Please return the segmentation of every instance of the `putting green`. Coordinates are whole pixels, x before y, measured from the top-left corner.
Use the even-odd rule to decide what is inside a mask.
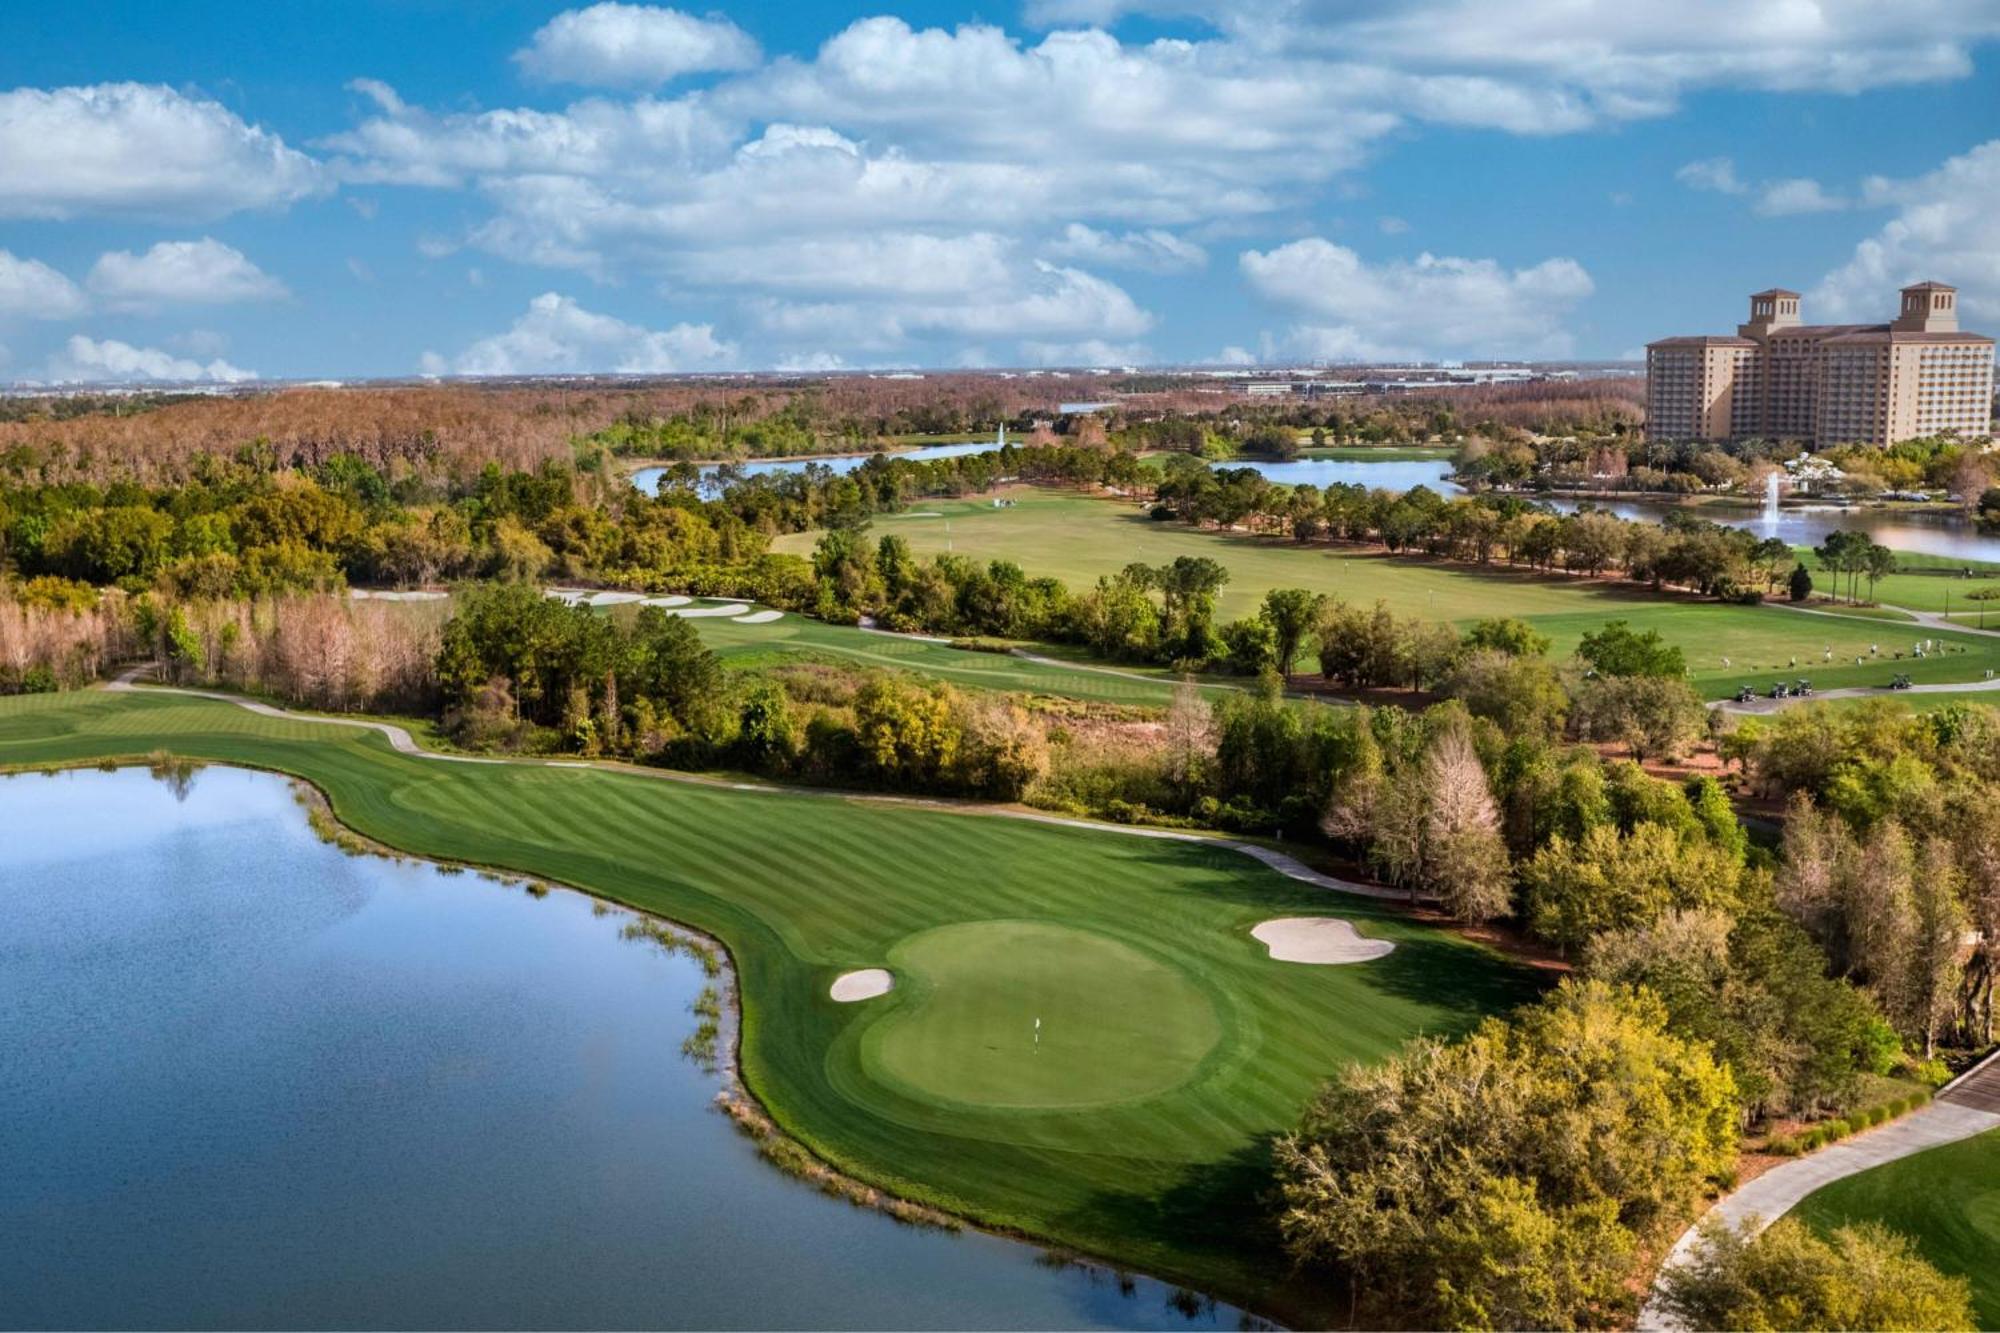
[[[996,920],[946,926],[909,937],[890,951],[897,973],[908,980],[904,1002],[864,1034],[861,1049],[864,1070],[901,1091],[930,1101],[989,1107],[1067,1109],[1139,1100],[1187,1083],[1223,1033],[1207,994],[1184,973],[1104,934],[1029,921]]]

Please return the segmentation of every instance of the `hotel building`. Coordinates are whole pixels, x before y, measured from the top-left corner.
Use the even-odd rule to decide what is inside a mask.
[[[1808,325],[1800,322],[1800,294],[1780,288],[1759,292],[1750,297],[1750,318],[1735,334],[1671,337],[1647,345],[1647,436],[1659,440],[1797,439],[1820,445],[1862,442],[1880,445],[1952,431],[1968,439],[1992,434],[1994,339],[1959,329],[1955,288],[1926,281],[1902,289],[1901,314],[1891,323],[1872,325]]]

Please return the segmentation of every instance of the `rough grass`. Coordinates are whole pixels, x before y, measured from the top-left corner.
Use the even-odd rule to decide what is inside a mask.
[[[1980,680],[1987,668],[2000,670],[2000,636],[1943,635],[1956,651],[1918,661],[1853,663],[1878,644],[1885,658],[1939,632],[1857,616],[1808,615],[1777,606],[1745,607],[1657,595],[1641,587],[1520,571],[1496,565],[1484,569],[1353,549],[1200,531],[1178,523],[1154,521],[1133,506],[1057,490],[1019,489],[1014,507],[995,510],[987,499],[925,503],[943,517],[900,521],[895,528],[921,554],[949,549],[978,559],[1012,559],[1034,574],[1054,575],[1078,590],[1134,561],[1161,565],[1181,555],[1208,556],[1224,564],[1232,574],[1217,607],[1224,619],[1252,613],[1269,588],[1303,586],[1365,606],[1384,599],[1400,614],[1466,625],[1485,616],[1525,617],[1553,639],[1553,653],[1566,657],[1584,634],[1617,617],[1659,632],[1685,651],[1697,688],[1710,698],[1724,697],[1745,682],[1764,688],[1774,679],[1811,678],[1817,687],[1882,686],[1899,670],[1923,682]],[[779,550],[810,551],[816,533],[780,537]]]
[[[1796,1209],[1801,1219],[1821,1234],[1841,1225],[1872,1219],[1910,1237],[1921,1253],[1942,1271],[1971,1279],[1976,1312],[1982,1328],[2000,1328],[2000,1134],[1999,1130],[1907,1157],[1831,1184],[1807,1197]]]
[[[1269,916],[1326,912],[1329,896],[1221,848],[802,793],[762,794],[568,766],[439,762],[396,754],[379,735],[302,719],[267,719],[220,701],[100,692],[0,699],[0,768],[85,764],[166,749],[181,757],[284,771],[314,782],[342,821],[366,837],[400,850],[571,884],[713,935],[733,952],[742,989],[741,1063],[746,1081],[783,1128],[843,1170],[912,1199],[1203,1288],[1299,1324],[1324,1324],[1335,1314],[1284,1270],[1267,1229],[1268,1143],[1294,1121],[1318,1081],[1345,1062],[1379,1060],[1417,1032],[1453,1033],[1532,994],[1525,974],[1485,950],[1357,899],[1336,908],[1399,946],[1387,959],[1351,968],[1273,965],[1247,931]],[[922,1020],[923,993],[906,989],[861,1005],[834,1004],[826,988],[843,970],[896,965],[897,948],[938,928],[993,921],[1029,921],[1114,942],[1202,994],[1219,1034],[1195,1067],[1156,1095],[1134,1098],[1127,1074],[1100,1085],[1122,1100],[1080,1109],[977,1105],[891,1086],[873,1073],[863,1048],[878,1023]],[[1076,976],[1048,976],[1047,1006],[1067,1023],[1088,1021]],[[1179,1041],[1195,1007],[1134,1016],[1164,1025],[1162,1041]],[[964,1055],[955,1088],[962,1097],[976,1060]],[[994,1029],[1018,1022],[1011,1010],[995,1010]]]

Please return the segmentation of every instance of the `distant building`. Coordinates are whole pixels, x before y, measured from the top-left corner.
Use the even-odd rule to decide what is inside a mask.
[[[1750,297],[1750,318],[1735,334],[1664,338],[1647,347],[1647,435],[1662,440],[1796,439],[1823,445],[1856,442],[1882,444],[1954,431],[1971,438],[1991,432],[1994,360],[1993,338],[1959,330],[1955,288],[1928,281],[1903,288],[1901,312],[1892,323],[1873,325],[1802,325],[1799,293],[1777,288]]]

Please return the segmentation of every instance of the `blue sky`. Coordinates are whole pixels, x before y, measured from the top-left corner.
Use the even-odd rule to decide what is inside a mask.
[[[98,3],[57,24],[27,5],[0,14],[0,380],[365,376],[446,373],[1314,360],[1405,357],[1618,357],[1665,333],[1728,329],[1750,290],[1778,283],[1806,292],[1808,319],[1886,318],[1897,283],[1925,276],[1959,284],[1969,324],[2000,328],[2000,0],[1613,3],[1591,0],[1010,0],[998,6],[739,4],[721,8],[353,0],[337,5]]]

